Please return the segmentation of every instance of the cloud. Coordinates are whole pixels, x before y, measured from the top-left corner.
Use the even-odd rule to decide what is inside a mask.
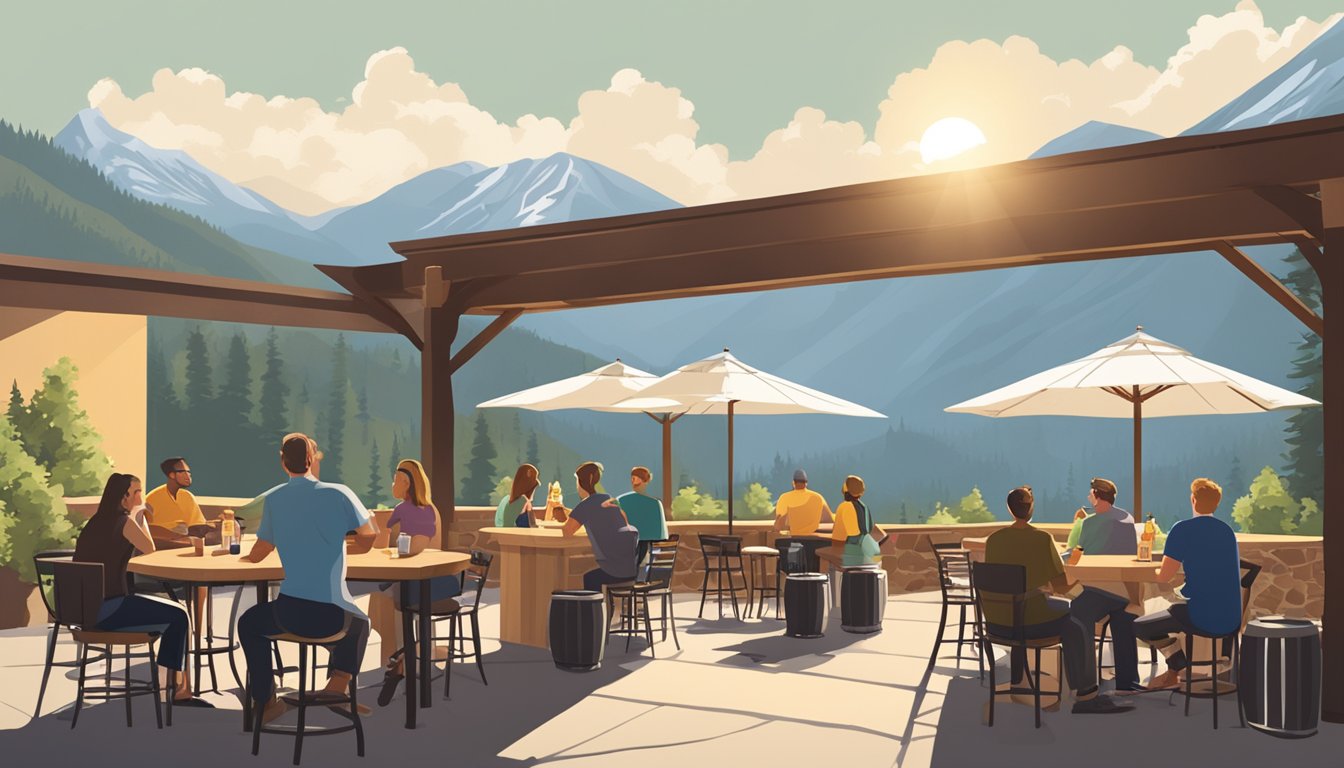
[[[734,160],[723,145],[699,142],[694,103],[677,88],[646,79],[634,68],[617,71],[607,88],[579,94],[577,116],[568,121],[528,113],[510,124],[473,105],[459,84],[438,81],[418,70],[403,47],[378,52],[368,58],[363,79],[329,111],[313,99],[229,92],[221,78],[201,69],[156,72],[150,91],[130,98],[114,80],[100,80],[89,92],[89,101],[114,125],[158,147],[182,149],[222,176],[261,192],[287,208],[309,214],[367,200],[427,170],[467,160],[492,165],[567,151],[613,168],[687,205],[776,194],[1023,159],[1051,139],[1094,119],[1172,136],[1197,122],[1275,70],[1317,37],[1338,15],[1320,23],[1302,18],[1279,31],[1267,26],[1255,3],[1243,2],[1230,14],[1200,17],[1188,31],[1188,40],[1161,68],[1137,62],[1129,49],[1120,45],[1091,62],[1051,59],[1029,38],[948,42],[937,50],[927,66],[898,75],[889,88],[871,133],[861,123],[830,120],[821,110],[801,105],[787,125],[770,132],[751,156]],[[962,117],[979,126],[988,142],[958,157],[924,164],[919,151],[919,138],[930,124],[947,117]]]

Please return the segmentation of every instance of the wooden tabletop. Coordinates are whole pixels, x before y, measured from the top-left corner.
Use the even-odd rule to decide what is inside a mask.
[[[189,548],[161,550],[132,558],[127,566],[130,572],[158,578],[202,584],[265,581],[281,581],[285,576],[279,555],[274,551],[259,563],[244,562],[241,555],[215,554],[210,548],[200,557]],[[469,554],[426,549],[417,555],[395,559],[387,549],[375,549],[363,554],[346,556],[347,579],[366,581],[413,581],[455,574],[465,570],[471,560]],[[255,537],[245,536],[242,549],[245,554],[250,549]]]
[[[577,535],[565,537],[559,527],[531,528],[503,527],[487,527],[480,529],[480,533],[493,535],[500,544],[526,547],[568,549],[589,549],[591,545],[587,535],[581,529]]]
[[[1065,569],[1068,574],[1076,579],[1085,579],[1095,581],[1112,581],[1142,583],[1157,583],[1157,570],[1161,564],[1161,554],[1155,555],[1151,562],[1142,562],[1132,555],[1092,555],[1084,554],[1077,565],[1065,564]],[[962,539],[962,548],[972,552],[983,552],[988,537],[969,537]],[[1068,546],[1063,542],[1056,542],[1062,551]]]

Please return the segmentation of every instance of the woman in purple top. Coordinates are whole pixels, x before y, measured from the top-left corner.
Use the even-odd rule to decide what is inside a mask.
[[[410,459],[399,462],[392,487],[394,497],[401,500],[388,521],[390,540],[394,546],[400,532],[411,536],[410,554],[417,554],[427,548],[441,549],[439,514],[432,501],[429,480],[420,462]],[[393,688],[403,675],[400,653],[402,647],[400,606],[402,585],[388,585],[371,595],[369,613],[371,625],[381,638],[380,647],[388,684]],[[435,577],[430,582],[430,598],[433,602],[461,595],[461,581],[457,575]],[[419,583],[411,583],[407,585],[412,605],[419,605]],[[446,649],[435,648],[435,657],[446,656]]]

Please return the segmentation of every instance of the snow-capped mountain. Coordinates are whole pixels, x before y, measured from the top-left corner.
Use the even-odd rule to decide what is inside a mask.
[[[1036,158],[1064,154],[1079,151],[1132,144],[1162,138],[1159,134],[1138,129],[1097,121],[1090,121],[1048,142],[1028,157]]]
[[[1184,132],[1187,135],[1253,128],[1289,121],[1344,113],[1344,23],[1335,23],[1286,64],[1240,96]]]
[[[311,217],[294,215],[261,195],[214,174],[184,152],[154,148],[134,136],[112,127],[96,109],[82,110],[56,137],[54,144],[100,169],[117,187],[141,199],[163,204],[200,217],[241,242],[298,257],[315,264],[370,264],[396,259],[388,242],[432,236],[484,231],[644,212],[680,207],[676,202],[631,179],[595,163],[564,153],[540,159],[526,159],[493,168],[467,162],[428,171],[363,204]]]

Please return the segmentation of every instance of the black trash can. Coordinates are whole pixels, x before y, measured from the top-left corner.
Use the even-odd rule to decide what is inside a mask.
[[[1317,733],[1321,701],[1322,655],[1319,631],[1310,620],[1277,617],[1264,617],[1248,621],[1243,634],[1238,686],[1247,724],[1257,730],[1281,738],[1303,738]]]
[[[846,632],[861,634],[881,632],[887,593],[887,573],[877,566],[853,566],[843,568],[840,599],[841,605],[842,629]]]
[[[560,590],[552,593],[549,615],[549,641],[555,666],[559,669],[572,672],[584,672],[599,669],[604,655],[607,620],[605,599],[601,592],[578,590]]]
[[[786,576],[784,597],[786,620],[786,636],[808,638],[823,637],[827,615],[827,577],[819,573],[791,573]]]

